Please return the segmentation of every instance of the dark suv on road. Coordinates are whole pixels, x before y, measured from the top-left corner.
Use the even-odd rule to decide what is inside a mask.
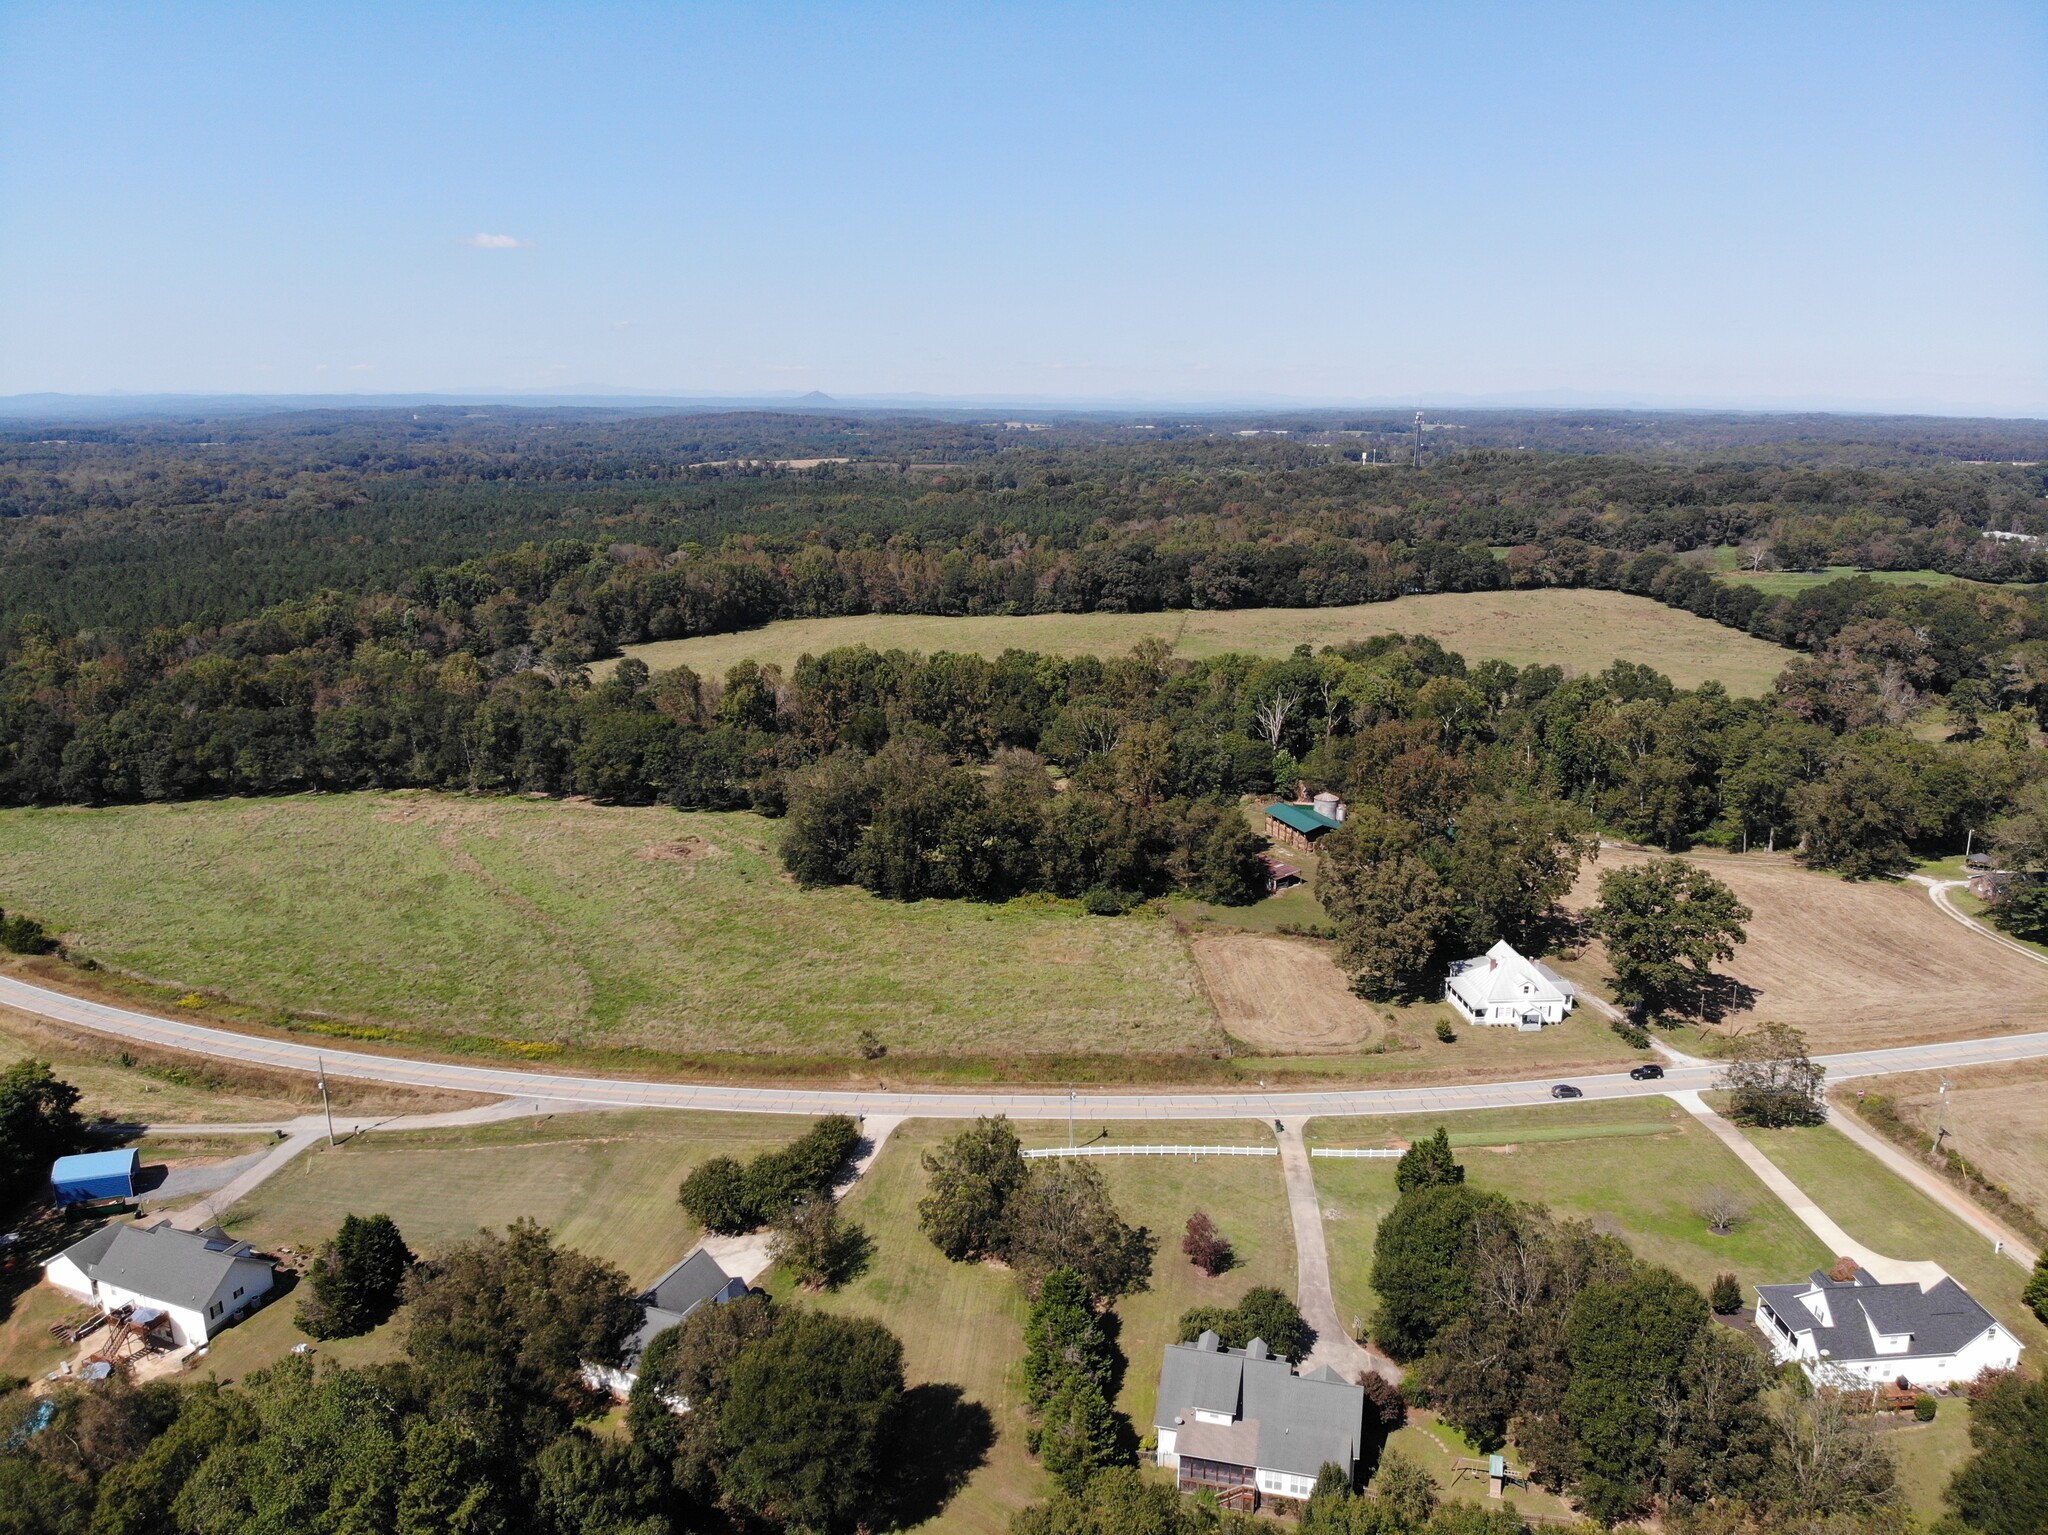
[[[1654,1063],[1644,1063],[1632,1068],[1629,1074],[1631,1078],[1639,1081],[1661,1079],[1665,1074],[1664,1069],[1661,1065]]]

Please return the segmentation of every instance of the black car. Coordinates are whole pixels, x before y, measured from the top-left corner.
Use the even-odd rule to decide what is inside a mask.
[[[1578,1099],[1583,1097],[1582,1090],[1570,1084],[1561,1084],[1554,1085],[1550,1093],[1554,1099]]]
[[[1654,1063],[1644,1063],[1632,1068],[1629,1074],[1631,1078],[1639,1081],[1661,1079],[1665,1074],[1664,1069],[1661,1065]]]

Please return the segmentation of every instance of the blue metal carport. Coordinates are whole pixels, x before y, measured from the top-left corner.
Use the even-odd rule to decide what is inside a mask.
[[[134,1194],[140,1154],[132,1148],[67,1156],[57,1160],[51,1168],[51,1182],[58,1204],[69,1204],[96,1199],[130,1197]]]

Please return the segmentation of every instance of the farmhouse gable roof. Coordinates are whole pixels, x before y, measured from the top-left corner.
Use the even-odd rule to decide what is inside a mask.
[[[1794,1334],[1811,1333],[1818,1353],[1840,1360],[1904,1359],[1953,1356],[1997,1324],[1996,1319],[1950,1276],[1924,1290],[1916,1283],[1881,1283],[1861,1269],[1853,1280],[1836,1281],[1817,1269],[1806,1284],[1760,1285],[1757,1292],[1769,1308]],[[1878,1337],[1909,1339],[1905,1351],[1879,1350]]]
[[[126,1224],[113,1224],[96,1231],[58,1255],[71,1261],[88,1279],[164,1305],[204,1312],[238,1262],[263,1262],[248,1243],[235,1240],[217,1226],[196,1233],[175,1228],[166,1220],[147,1228]]]
[[[1313,1478],[1325,1463],[1355,1466],[1363,1435],[1365,1393],[1326,1369],[1299,1376],[1286,1359],[1270,1355],[1259,1339],[1242,1351],[1223,1348],[1214,1333],[1206,1333],[1194,1344],[1171,1344],[1164,1350],[1155,1427],[1175,1430],[1181,1453]],[[1200,1422],[1197,1413],[1229,1417],[1228,1423]],[[1256,1460],[1236,1458],[1250,1450]]]
[[[1447,984],[1473,1009],[1502,1004],[1562,1003],[1576,996],[1574,984],[1545,965],[1526,958],[1502,939],[1483,955],[1454,964]]]

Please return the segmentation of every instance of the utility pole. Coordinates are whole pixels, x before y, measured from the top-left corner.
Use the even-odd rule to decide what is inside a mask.
[[[335,1137],[328,1091],[324,1078],[324,1066],[320,1057],[316,1054],[317,1085],[321,1094],[326,1122],[327,1138],[331,1149],[335,1144]]]
[[[1939,1091],[1937,1131],[1933,1149],[1936,1155],[1940,1155],[1946,1135],[1945,1118],[1946,1096],[1951,1084],[1945,1076],[1941,1078]]]
[[[1070,1082],[1069,1089],[1069,1147],[1070,1151],[1075,1149],[1075,1109],[1076,1095],[1074,1087]]]

